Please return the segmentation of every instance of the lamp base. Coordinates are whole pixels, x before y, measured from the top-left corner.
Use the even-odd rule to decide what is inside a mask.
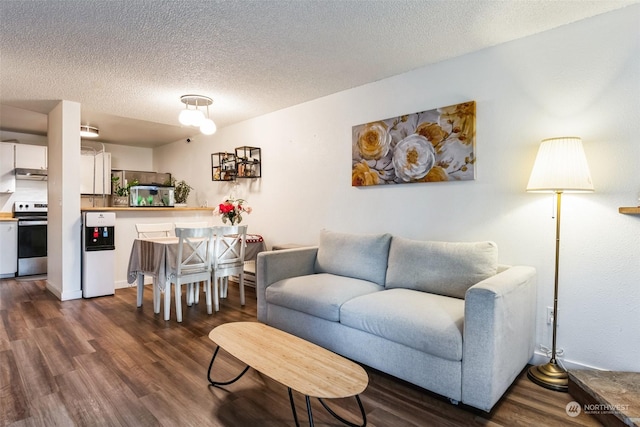
[[[527,375],[530,380],[538,385],[555,391],[564,392],[568,392],[568,372],[552,360],[544,365],[533,366],[528,369]]]

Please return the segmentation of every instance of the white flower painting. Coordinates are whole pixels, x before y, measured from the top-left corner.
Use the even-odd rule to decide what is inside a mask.
[[[355,126],[352,130],[352,186],[369,186],[387,184],[475,180],[475,101],[468,102]]]

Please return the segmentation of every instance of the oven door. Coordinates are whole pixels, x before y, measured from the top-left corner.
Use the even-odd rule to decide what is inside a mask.
[[[18,258],[24,258],[47,257],[47,221],[20,220],[18,223]]]
[[[43,274],[47,272],[47,219],[33,220],[22,219],[18,221],[18,236],[17,240],[18,246],[18,276],[39,274]]]

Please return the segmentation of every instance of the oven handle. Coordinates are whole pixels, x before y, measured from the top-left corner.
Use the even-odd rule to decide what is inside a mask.
[[[18,221],[18,226],[32,226],[47,225],[47,220],[38,220],[34,221]]]

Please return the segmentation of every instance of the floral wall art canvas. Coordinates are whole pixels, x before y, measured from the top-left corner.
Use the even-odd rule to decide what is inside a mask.
[[[354,126],[352,130],[352,186],[370,186],[386,184],[475,180],[475,100],[464,103]]]

